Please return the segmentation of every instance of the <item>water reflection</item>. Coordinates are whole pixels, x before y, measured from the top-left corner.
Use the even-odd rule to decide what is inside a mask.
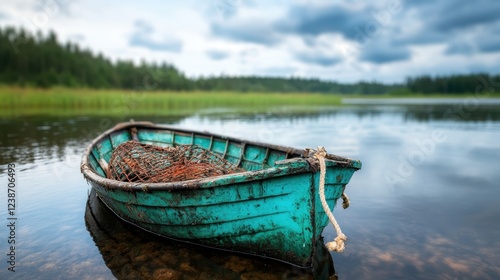
[[[0,166],[8,163],[15,162],[20,164],[33,163],[40,159],[48,160],[52,159],[63,160],[68,153],[67,148],[79,149],[88,144],[91,140],[104,131],[114,126],[117,122],[128,121],[127,119],[112,117],[76,117],[29,116],[13,118],[0,119],[0,128],[2,132],[0,135]],[[161,118],[162,122],[167,123],[173,123],[178,121],[183,117],[177,117],[173,116]]]
[[[289,108],[271,111],[267,113],[210,112],[194,116],[198,124],[214,124],[228,120],[237,120],[243,124],[262,124],[260,128],[262,133],[261,138],[265,139],[269,132],[283,127],[292,128],[301,124],[328,120],[347,116],[358,120],[389,117],[401,119],[406,122],[411,121],[425,122],[446,121],[458,123],[477,122],[491,122],[500,120],[500,111],[498,106],[486,105],[480,105],[476,107],[456,108],[451,105],[417,106],[409,105],[375,105],[365,106],[351,106],[320,108],[315,111],[307,111],[297,112]],[[110,128],[118,122],[130,120],[129,118],[107,117],[85,117],[27,116],[12,118],[0,119],[0,129],[4,132],[0,134],[0,166],[11,162],[26,163],[33,163],[38,159],[63,159],[66,154],[65,147],[71,146],[78,147],[84,146],[97,135]],[[183,122],[182,120],[193,118],[193,116],[150,116],[139,119],[168,124]]]
[[[107,266],[117,279],[336,279],[332,258],[320,239],[317,245],[317,253],[314,259],[314,265],[312,269],[303,269],[269,260],[225,252],[179,243],[155,236],[125,223],[115,216],[97,197],[93,190],[89,196],[85,213],[85,223]]]
[[[224,110],[174,117],[155,116],[136,118],[190,129],[203,130],[249,139],[297,147],[313,147],[321,145],[338,154],[363,160],[364,168],[352,178],[347,191],[352,203],[348,210],[336,209],[337,218],[349,240],[345,254],[334,254],[336,272],[341,279],[432,278],[452,279],[457,278],[498,279],[500,253],[499,198],[500,106],[480,105],[467,116],[451,118],[444,113],[454,105],[393,105],[345,106],[314,112],[295,112],[287,110],[241,114]],[[245,277],[294,278],[313,278],[313,274],[269,261],[189,247],[156,238],[124,225],[104,208],[83,219],[87,197],[87,186],[79,171],[80,156],[89,141],[116,123],[130,118],[33,116],[0,119],[0,182],[7,182],[5,170],[8,163],[16,162],[19,184],[19,270],[15,279],[101,279],[126,278],[130,275],[152,275],[160,264],[167,269],[162,273],[186,273],[190,278],[212,276],[211,271],[237,279]],[[434,131],[442,131],[446,138],[425,154],[423,160],[402,170],[403,163],[411,161],[411,156],[422,149],[418,143],[427,141]],[[391,185],[385,176],[389,173],[399,176],[400,180]],[[323,234],[328,241],[334,237],[333,228],[327,227]],[[0,279],[10,279],[7,269],[0,271]],[[7,192],[0,192],[0,200],[5,204]],[[163,253],[176,256],[173,264]],[[101,223],[91,222],[96,216]],[[85,219],[90,233],[86,230]],[[1,249],[5,251],[6,242]]]

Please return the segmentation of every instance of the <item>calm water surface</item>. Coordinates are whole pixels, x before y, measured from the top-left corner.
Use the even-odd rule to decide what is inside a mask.
[[[466,107],[457,100],[457,104],[388,104],[354,105],[307,114],[291,113],[285,110],[267,114],[240,114],[222,110],[217,113],[179,117],[164,117],[134,118],[199,130],[205,130],[238,137],[301,148],[323,145],[329,152],[362,160],[364,169],[354,174],[346,192],[351,197],[351,206],[347,211],[337,207],[335,214],[349,240],[345,254],[332,254],[333,263],[328,253],[318,255],[316,271],[308,271],[271,261],[186,246],[152,236],[120,222],[89,194],[89,188],[79,171],[80,156],[91,139],[117,122],[128,120],[130,116],[119,118],[91,117],[47,117],[37,116],[0,119],[0,199],[1,211],[0,246],[1,252],[0,279],[105,279],[124,278],[213,279],[326,279],[334,273],[341,279],[392,279],[396,278],[433,279],[498,279],[500,275],[500,202],[500,105],[493,103]],[[9,272],[6,255],[8,251],[6,166],[15,162],[17,174],[16,273]],[[324,233],[325,241],[334,238],[333,228],[328,226]]]

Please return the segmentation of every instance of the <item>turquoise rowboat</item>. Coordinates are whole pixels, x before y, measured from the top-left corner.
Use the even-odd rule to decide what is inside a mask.
[[[82,158],[81,171],[104,204],[118,216],[124,220],[147,231],[169,238],[216,248],[267,257],[301,266],[310,266],[316,248],[316,244],[329,220],[321,204],[319,193],[320,173],[316,165],[317,161],[311,158],[310,151],[253,142],[202,132],[197,132],[145,122],[130,122],[119,124],[99,136],[87,147]],[[162,183],[146,183],[124,182],[106,178],[109,160],[114,149],[120,144],[131,140],[161,146],[196,145],[213,152],[247,171],[243,172],[185,181]],[[326,201],[332,209],[355,171],[361,168],[360,161],[327,154],[325,158],[326,170],[324,181],[324,192]]]

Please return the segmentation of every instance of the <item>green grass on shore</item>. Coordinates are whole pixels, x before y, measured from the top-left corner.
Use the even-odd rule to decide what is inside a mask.
[[[275,106],[332,106],[341,104],[341,99],[338,95],[326,94],[304,94],[261,93],[207,92],[146,92],[115,90],[101,90],[56,88],[45,90],[41,89],[5,87],[0,89],[0,115],[63,114],[120,115],[150,115],[154,114],[167,115],[195,112],[202,109],[219,108],[246,108],[263,109]]]
[[[389,98],[464,98],[476,95],[472,93],[468,95],[434,94],[430,95],[414,94],[403,92],[399,94],[365,95],[316,94],[308,93],[251,93],[229,92],[187,92],[157,91],[147,92],[116,90],[73,89],[63,88],[41,89],[0,86],[0,116],[45,115],[101,115],[116,116],[139,115],[184,115],[217,108],[232,109],[242,112],[249,111],[267,111],[271,108],[282,107],[299,107],[303,110],[313,110],[318,107],[333,106],[338,106],[342,104],[342,98],[378,98],[382,99]],[[480,98],[495,97],[500,97],[499,93],[482,94]]]

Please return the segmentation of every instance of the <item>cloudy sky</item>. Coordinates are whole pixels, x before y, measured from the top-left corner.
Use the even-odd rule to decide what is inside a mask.
[[[436,75],[481,72],[500,73],[500,0],[445,0],[439,1],[419,0],[355,1],[215,0],[200,1],[188,0],[181,1],[79,0],[1,0],[0,13],[0,26],[23,26],[30,30],[55,30],[61,41],[72,41],[112,58],[171,62],[190,77],[225,74],[230,75],[258,75],[315,77],[343,82],[370,81],[401,82],[408,76],[424,74]]]

